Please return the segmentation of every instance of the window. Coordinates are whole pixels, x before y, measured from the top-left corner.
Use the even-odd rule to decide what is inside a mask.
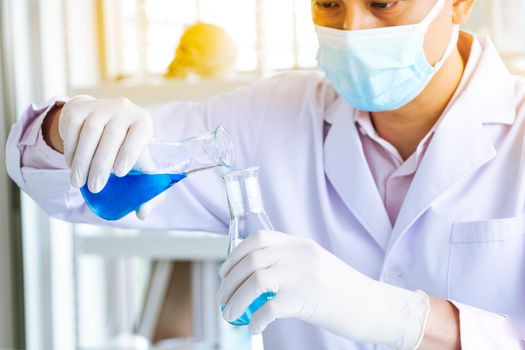
[[[105,70],[102,75],[110,80],[121,77],[140,77],[163,74],[173,58],[179,40],[185,28],[199,21],[218,25],[227,31],[237,45],[237,54],[236,71],[240,73],[252,73],[263,76],[277,70],[315,67],[315,53],[317,44],[308,1],[300,0],[103,0],[97,2],[103,17],[103,28],[99,32],[99,37],[104,43],[104,53],[101,58],[101,65]],[[525,27],[522,20],[525,6],[523,0],[510,0],[503,2],[496,0],[484,0],[477,3],[471,21],[464,27],[475,31],[490,35],[512,71],[521,72],[525,70],[525,64],[522,57],[525,53],[524,37]]]
[[[311,19],[309,2],[302,0],[123,0],[104,0],[102,11],[104,18],[102,34],[105,42],[106,77],[113,78],[121,76],[154,75],[163,73],[173,58],[179,40],[186,27],[197,22],[213,23],[220,26],[232,37],[237,46],[237,59],[235,68],[239,72],[258,72],[261,76],[276,70],[295,68],[309,68],[315,66],[315,53],[317,46],[315,32]]]

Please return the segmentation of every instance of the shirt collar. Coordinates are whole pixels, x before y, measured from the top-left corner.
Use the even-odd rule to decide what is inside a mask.
[[[405,162],[397,150],[392,144],[380,136],[375,129],[372,122],[371,117],[369,112],[365,112],[357,109],[354,115],[354,120],[361,135],[368,137],[386,150],[399,166]],[[415,165],[419,164],[431,140],[439,120],[419,143],[414,154],[409,157],[406,162],[411,162],[414,157]]]

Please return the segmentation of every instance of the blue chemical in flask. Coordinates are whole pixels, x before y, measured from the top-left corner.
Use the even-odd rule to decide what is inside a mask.
[[[97,193],[90,192],[86,183],[80,190],[88,207],[98,216],[106,220],[117,220],[136,210],[142,205],[182,180],[192,173],[203,170],[218,167],[231,167],[233,160],[233,147],[229,136],[221,126],[210,132],[180,141],[168,139],[154,139],[150,140],[132,170],[125,176],[119,177],[112,173],[103,189]]]

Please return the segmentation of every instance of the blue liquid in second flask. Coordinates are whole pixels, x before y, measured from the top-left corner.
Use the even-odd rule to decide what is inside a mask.
[[[171,174],[148,174],[136,171],[132,171],[124,177],[118,177],[113,174],[111,174],[106,185],[100,193],[94,193],[90,192],[86,184],[81,188],[81,192],[87,204],[96,215],[107,220],[117,220],[137,209],[143,204],[150,200],[187,176],[185,173]]]
[[[250,323],[252,315],[260,308],[270,300],[277,295],[273,292],[267,292],[262,294],[252,302],[242,315],[236,320],[228,323],[236,326],[240,326],[247,325]],[[221,306],[221,311],[224,311],[224,306]]]

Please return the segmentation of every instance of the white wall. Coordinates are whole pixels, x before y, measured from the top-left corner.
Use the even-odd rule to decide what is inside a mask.
[[[14,329],[13,290],[12,291],[13,282],[12,267],[11,260],[10,217],[9,213],[11,205],[6,171],[4,166],[0,166],[0,199],[1,203],[0,208],[0,287],[0,348],[14,348]],[[4,107],[4,111],[0,111],[0,118],[2,122],[0,124],[0,144],[5,144],[6,126],[5,122],[7,117],[5,111],[4,90],[2,84],[0,84],[0,107]],[[4,152],[0,152],[0,164],[5,164],[5,159]],[[5,80],[0,70],[0,82]],[[1,58],[0,65],[2,65]]]
[[[10,349],[22,346],[21,339],[17,335],[23,335],[20,328],[23,315],[16,300],[21,290],[15,291],[16,282],[15,269],[14,259],[16,255],[12,250],[19,237],[15,237],[20,233],[14,231],[18,217],[13,211],[14,209],[12,194],[14,189],[13,185],[8,179],[5,168],[5,153],[0,151],[0,254],[0,349]],[[12,119],[15,108],[13,102],[13,80],[6,68],[10,58],[8,54],[10,43],[6,30],[7,26],[7,2],[0,2],[0,144],[5,144],[9,124]]]
[[[65,254],[57,256],[55,250],[64,248],[63,239],[71,241],[71,237],[62,229],[63,235],[50,236],[50,220],[32,200],[23,194],[21,199],[23,232],[11,232],[11,238],[23,239],[23,278],[25,290],[17,290],[16,295],[10,295],[7,290],[12,283],[8,283],[7,273],[13,270],[13,266],[8,264],[12,245],[7,235],[0,235],[0,349],[10,349],[17,345],[13,341],[18,329],[13,329],[13,322],[22,318],[25,322],[25,339],[24,349],[72,349],[72,322],[60,322],[70,310],[63,310],[63,305],[70,305],[67,292],[64,287],[56,293],[52,293],[51,284],[57,273],[67,274],[72,272],[60,269],[72,265],[64,261]],[[4,73],[9,75],[1,77],[5,95],[5,86],[8,82],[9,95],[0,106],[0,112],[9,103],[9,115],[2,114],[0,134],[0,141],[5,142],[6,127],[32,102],[40,104],[56,93],[65,93],[64,42],[63,24],[58,21],[65,2],[72,4],[70,0],[0,0],[0,15],[2,19],[2,39],[10,44],[8,48],[4,48],[0,53],[11,59],[0,63]],[[5,175],[3,153],[2,151],[0,177],[0,200],[8,205],[0,205],[0,225],[6,228],[4,216],[12,218],[11,204],[19,202],[20,197],[7,199],[5,184],[9,183]],[[8,318],[13,313],[3,309],[4,305],[14,305],[13,299],[9,296],[23,298],[25,308],[16,310],[14,317]],[[2,342],[5,335],[6,342]]]

